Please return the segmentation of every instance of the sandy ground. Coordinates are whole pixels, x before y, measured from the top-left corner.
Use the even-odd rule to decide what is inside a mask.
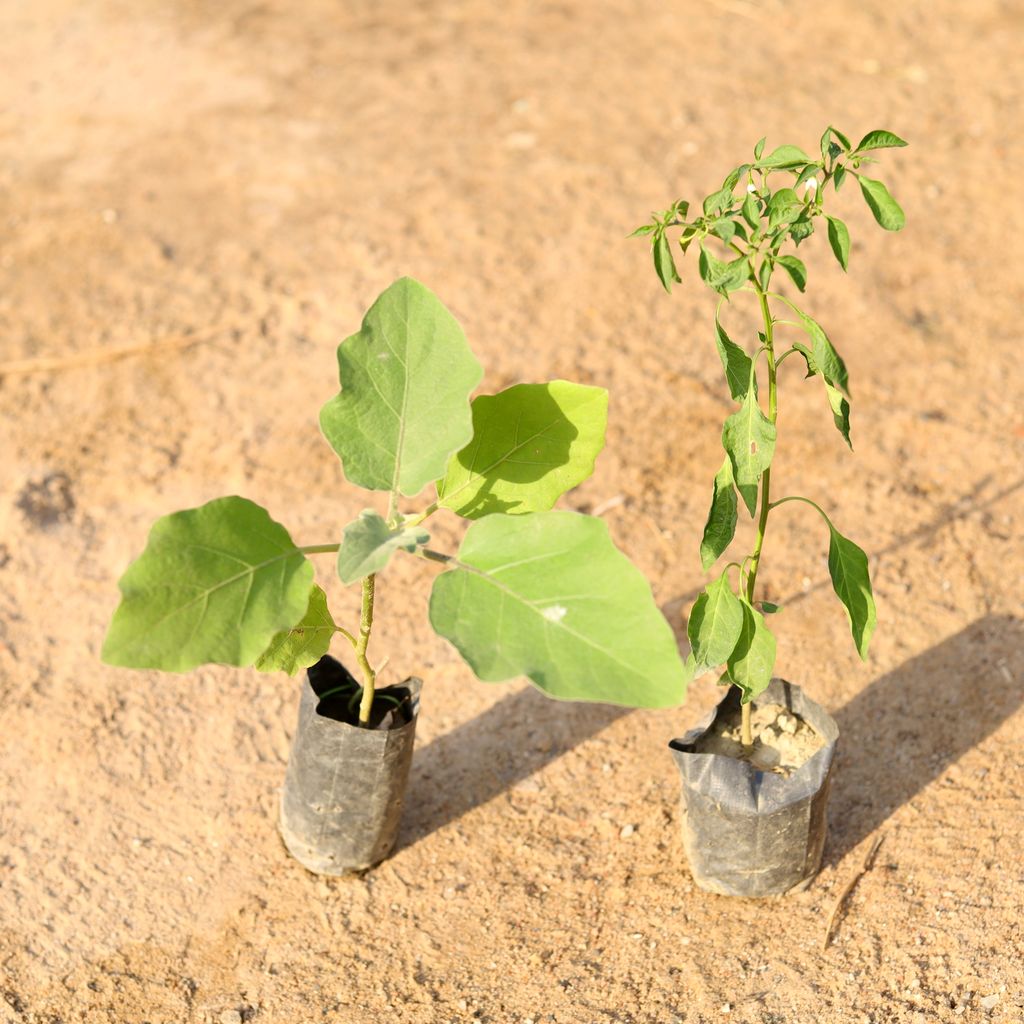
[[[1024,752],[1024,429],[1018,191],[1024,12],[1009,0],[797,4],[783,0],[401,3],[6,1],[0,11],[0,360],[71,355],[196,335],[200,343],[126,361],[0,378],[0,1022],[369,1022],[869,1024],[1024,1020]],[[346,488],[314,417],[335,386],[334,348],[385,284],[405,272],[432,286],[459,316],[493,386],[564,376],[611,387],[610,447],[569,505],[586,509],[621,496],[606,518],[677,626],[701,577],[697,550],[727,402],[709,327],[713,299],[688,267],[686,286],[665,297],[629,229],[679,196],[702,197],[762,134],[812,148],[829,120],[854,135],[886,126],[913,143],[886,157],[884,176],[908,212],[907,230],[885,236],[852,190],[840,195],[855,244],[847,278],[817,236],[800,251],[811,264],[810,310],[825,323],[852,370],[855,457],[831,428],[817,387],[783,380],[777,486],[818,497],[872,557],[881,620],[870,664],[859,664],[827,579],[824,538],[809,509],[775,516],[761,576],[781,603],[779,669],[834,711],[843,730],[825,868],[810,890],[781,902],[735,902],[695,892],[679,848],[676,772],[665,748],[716,700],[711,678],[694,685],[686,707],[656,714],[550,704],[525,684],[482,686],[425,624],[430,568],[406,559],[380,581],[378,656],[389,653],[391,679],[414,672],[428,680],[401,849],[360,880],[319,881],[286,857],[272,824],[298,698],[294,680],[210,667],[186,677],[109,670],[97,660],[118,577],[158,514],[236,492],[265,504],[303,544],[331,541],[367,498]],[[822,951],[827,917],[878,834],[885,840]],[[355,609],[326,559],[318,571],[338,611]],[[446,522],[438,540],[453,546],[460,526]]]

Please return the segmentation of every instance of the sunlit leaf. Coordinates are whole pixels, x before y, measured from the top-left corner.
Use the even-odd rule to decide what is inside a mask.
[[[262,672],[282,671],[291,676],[315,664],[328,650],[337,627],[328,608],[326,595],[320,587],[314,584],[306,613],[300,621],[291,628],[278,633],[255,663],[254,668]]]

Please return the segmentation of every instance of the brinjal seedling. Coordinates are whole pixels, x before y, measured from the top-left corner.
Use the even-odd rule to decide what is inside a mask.
[[[669,233],[675,236],[683,253],[696,244],[700,278],[720,296],[714,319],[715,341],[736,411],[726,419],[721,437],[726,456],[714,479],[711,504],[699,551],[703,567],[709,571],[734,539],[739,503],[758,521],[753,550],[740,562],[731,561],[697,598],[687,622],[691,651],[687,664],[689,677],[724,664],[723,682],[741,690],[743,745],[752,746],[750,702],[771,683],[777,643],[764,618],[778,608],[757,598],[756,586],[770,511],[790,502],[805,502],[822,516],[829,532],[828,566],[834,590],[846,610],[857,651],[864,660],[877,619],[865,552],[837,529],[819,505],[802,495],[771,496],[771,469],[776,447],[779,367],[792,356],[801,357],[809,377],[818,378],[835,426],[850,446],[849,387],[846,366],[821,324],[792,300],[772,289],[773,275],[781,268],[802,294],[808,279],[806,264],[792,252],[824,221],[833,254],[845,272],[850,260],[850,238],[846,223],[824,210],[830,186],[837,193],[849,179],[855,180],[875,220],[886,230],[897,231],[904,226],[904,213],[885,185],[862,172],[878,150],[907,145],[889,130],[870,131],[855,147],[845,135],[830,126],[820,140],[820,158],[810,156],[795,145],[783,145],[764,155],[764,138],[755,146],[753,161],[731,170],[720,187],[704,199],[699,215],[690,218],[689,204],[681,200],[633,233],[651,239],[655,271],[666,290],[679,281]],[[721,320],[723,306],[734,294],[753,295],[763,322],[755,343],[740,346],[726,331]],[[796,330],[797,340],[786,340],[778,351],[780,332]]]
[[[516,384],[496,394],[469,399],[482,374],[458,323],[430,290],[405,277],[386,289],[365,316],[361,329],[337,348],[341,391],[321,409],[320,426],[352,485],[389,494],[386,514],[368,509],[324,543],[298,544],[263,508],[239,496],[226,497],[159,519],[152,528],[146,548],[120,580],[122,598],[103,646],[103,659],[112,665],[186,672],[206,662],[294,673],[319,661],[337,634],[350,644],[362,678],[349,698],[361,724],[370,724],[377,674],[368,652],[375,620],[375,580],[396,553],[423,558],[443,569],[434,581],[428,614],[435,630],[455,646],[481,680],[498,681],[524,674],[552,697],[654,707],[675,705],[683,699],[684,671],[672,631],[660,613],[643,576],[613,544],[603,519],[552,508],[560,496],[590,475],[605,438],[607,391],[564,381]],[[361,585],[361,621],[347,627],[335,622],[307,555],[334,553],[341,582]],[[425,524],[442,509],[472,521],[456,556],[431,549]],[[437,493],[423,508],[407,512],[402,506],[432,483]]]

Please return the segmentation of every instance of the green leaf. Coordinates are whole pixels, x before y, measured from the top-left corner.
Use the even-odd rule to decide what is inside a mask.
[[[657,225],[653,224],[645,224],[631,232],[628,237],[632,237],[645,236],[650,234],[656,230]]]
[[[522,517],[490,516],[470,524],[459,552],[457,567],[436,577],[430,603],[430,620],[435,630],[454,645],[482,681],[500,681],[524,674],[549,695],[560,699],[599,701],[637,707],[669,707],[682,701],[686,678],[672,630],[659,612],[645,578],[613,544],[604,521],[561,509]]]
[[[161,517],[152,527],[145,549],[118,582],[122,595],[105,640],[101,657],[108,665],[185,672],[207,662],[249,667],[267,648],[276,634],[299,621],[308,608],[314,569],[281,526],[263,508],[241,497],[223,497],[196,508]]]
[[[801,343],[794,341],[792,347],[803,356],[807,369],[805,379],[815,376],[819,371],[811,350]]]
[[[720,212],[727,208],[732,203],[732,189],[728,187],[724,187],[708,196],[703,203],[703,211],[706,216],[711,216]]]
[[[823,168],[819,165],[815,164],[809,164],[800,172],[794,183],[793,188],[797,189],[808,181],[813,177],[816,178],[818,174],[822,172]]]
[[[882,182],[859,175],[858,179],[862,193],[877,223],[886,230],[895,231],[902,229],[905,224],[905,215],[902,209]]]
[[[829,159],[831,142],[829,141],[833,130],[829,126],[824,132],[820,140],[820,150],[823,162],[827,161]]]
[[[849,394],[848,373],[844,362],[830,341],[823,328],[811,317],[802,311],[796,310],[802,326],[812,340],[815,363],[818,371],[822,373],[827,382]]]
[[[653,256],[656,272],[666,291],[670,293],[672,282],[678,283],[681,281],[672,256],[670,242],[664,232],[660,232],[655,239],[653,246]]]
[[[726,217],[718,219],[711,224],[709,228],[710,232],[727,244],[730,242],[737,233],[738,225],[732,220]]]
[[[807,273],[805,264],[795,256],[791,255],[785,255],[777,257],[777,261],[788,273],[801,292],[805,290],[807,279]]]
[[[765,614],[774,614],[778,613],[782,610],[782,606],[772,602],[762,601],[761,606],[762,612]]]
[[[851,142],[847,136],[833,127],[829,128],[833,134],[847,152],[851,151]]]
[[[852,451],[852,443],[850,437],[850,407],[847,400],[840,391],[826,380],[825,384],[828,400],[833,413],[834,422],[837,428]]]
[[[811,158],[798,147],[794,145],[784,145],[775,149],[766,157],[762,159],[758,158],[755,167],[762,168],[788,168],[802,165],[811,162]]]
[[[877,622],[877,618],[869,574],[867,556],[861,548],[838,532],[832,523],[828,521],[830,536],[828,559],[829,570],[835,592],[846,610],[855,644],[862,661],[867,659],[869,644]]]
[[[763,616],[745,600],[740,598],[743,618],[739,639],[727,663],[727,676],[742,692],[741,703],[747,704],[765,690],[771,681],[776,655],[776,640],[766,624]]]
[[[884,130],[875,130],[868,133],[860,142],[853,152],[857,154],[876,149],[905,147],[908,143],[891,132]]]
[[[700,555],[703,568],[706,572],[728,547],[734,537],[737,520],[737,499],[733,481],[731,462],[728,455],[714,480],[712,499],[700,546]]]
[[[826,215],[828,230],[828,237],[833,253],[844,271],[848,269],[850,242],[849,234],[846,224],[841,220],[835,217]]]
[[[742,206],[741,211],[744,218],[752,229],[757,229],[760,224],[760,211],[758,201],[753,193],[748,192]]]
[[[846,167],[837,164],[833,173],[833,179],[835,184],[835,188],[837,192],[841,189],[846,178],[847,172]]]
[[[766,140],[766,137],[762,137],[755,145],[754,150],[754,155],[755,161],[759,161],[763,152]]]
[[[737,401],[742,401],[751,383],[751,360],[747,353],[728,336],[721,324],[716,310],[715,321],[715,341],[726,375],[731,397]],[[753,385],[756,393],[756,377],[753,377]]]
[[[347,585],[385,568],[394,552],[399,549],[412,552],[429,541],[429,532],[419,527],[401,527],[392,529],[384,518],[373,510],[364,510],[358,517],[344,528],[342,542],[337,555],[337,570],[339,578]]]
[[[781,224],[791,222],[803,211],[803,204],[795,191],[790,188],[783,188],[773,193],[767,204],[766,210],[769,220],[769,229],[774,228]]]
[[[726,573],[708,585],[695,602],[688,619],[687,630],[697,673],[724,664],[731,657],[740,639],[744,620],[743,606],[732,590]]]
[[[517,514],[550,510],[560,496],[592,475],[596,458],[604,444],[609,394],[603,389],[559,380],[548,383],[515,385],[493,396],[478,396],[473,402],[473,440],[450,460],[445,477],[438,484],[439,505],[472,519],[496,512]]]
[[[743,287],[749,278],[750,272],[749,263],[745,256],[727,263],[718,259],[702,246],[699,261],[699,273],[707,285],[720,294],[725,295]]]
[[[722,443],[731,461],[734,481],[751,515],[755,513],[757,502],[757,490],[761,475],[771,465],[776,439],[776,427],[762,412],[751,387],[747,393],[739,411],[726,419],[723,429]]]
[[[797,245],[812,234],[814,230],[814,224],[808,209],[804,208],[796,219],[789,228],[789,235]]]
[[[323,433],[341,459],[347,479],[358,486],[412,496],[443,473],[449,456],[468,442],[472,432],[469,396],[481,379],[481,367],[469,349],[459,324],[430,290],[410,278],[401,278],[384,291],[366,314],[359,332],[345,340],[337,350],[342,391],[323,406],[319,419]]]
[[[328,650],[337,627],[327,606],[326,593],[314,583],[306,613],[300,621],[290,629],[278,633],[255,663],[254,667],[261,672],[285,671],[290,676],[315,664]]]

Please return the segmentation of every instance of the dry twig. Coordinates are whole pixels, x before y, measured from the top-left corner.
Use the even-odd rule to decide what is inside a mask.
[[[822,951],[827,950],[837,918],[844,903],[860,879],[872,866],[878,850],[884,838],[884,834],[879,834],[872,843],[859,870],[852,876],[840,892],[838,897],[829,916],[822,945]]]
[[[186,348],[201,342],[207,341],[226,330],[223,325],[183,336],[160,339],[148,343],[109,350],[93,350],[64,357],[45,357],[0,363],[0,377],[11,375],[22,375],[66,369],[117,361],[134,356]]]

